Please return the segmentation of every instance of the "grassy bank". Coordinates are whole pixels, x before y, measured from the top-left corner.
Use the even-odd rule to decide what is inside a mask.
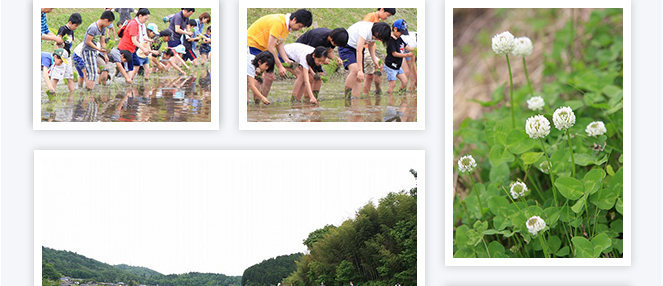
[[[73,47],[77,46],[83,39],[83,37],[89,25],[94,21],[98,20],[104,10],[103,8],[54,8],[53,11],[47,14],[47,22],[51,32],[55,34],[61,26],[66,25],[71,14],[78,13],[82,15],[82,24],[74,32],[74,38]],[[151,16],[146,23],[156,23],[160,30],[167,28],[169,24],[164,23],[162,20],[163,17],[171,14],[179,12],[182,8],[149,8]],[[191,18],[197,18],[201,13],[206,12],[210,13],[212,20],[212,25],[214,25],[215,15],[212,13],[210,8],[196,8],[196,11]],[[43,41],[41,45],[41,51],[48,51],[50,52],[54,50],[54,41]],[[116,24],[119,19],[119,13],[115,13],[115,20],[114,24]],[[135,16],[134,12],[131,16]]]
[[[295,42],[297,38],[309,30],[314,28],[321,27],[332,29],[339,27],[347,28],[356,22],[361,21],[366,14],[376,11],[376,9],[364,8],[310,8],[313,15],[313,25],[300,31],[295,31],[290,33],[286,40],[285,44]],[[417,8],[397,8],[395,15],[387,19],[385,22],[391,25],[396,19],[405,19],[408,23],[410,31],[417,31]],[[291,13],[299,8],[253,8],[247,10],[247,28],[256,20],[265,15],[282,13],[280,14]],[[378,43],[378,49],[384,52],[384,46]]]

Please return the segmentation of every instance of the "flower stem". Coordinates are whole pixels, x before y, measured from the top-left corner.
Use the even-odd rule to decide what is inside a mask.
[[[538,187],[536,183],[530,177],[530,182],[533,187],[541,198],[542,202],[545,202],[545,199],[541,191]],[[525,171],[525,175],[523,181],[525,183],[526,183],[528,178],[528,174],[529,166],[526,168],[525,169],[524,163],[519,160],[517,160],[518,162]]]
[[[551,183],[551,190],[553,193],[555,204],[555,206],[559,206],[558,200],[557,197],[555,190],[554,179],[552,174],[553,170],[552,168],[553,168],[548,154],[544,144],[542,138],[539,138],[543,150],[545,154],[546,159],[548,163],[548,169],[549,167],[548,173],[550,177]]]
[[[539,237],[541,244],[545,257],[545,258],[549,258],[549,255],[547,251],[545,243],[543,239],[543,234],[540,234]]]
[[[571,72],[573,72],[573,63],[572,63],[574,55],[574,47],[575,37],[574,32],[575,32],[574,28],[575,24],[575,11],[572,7],[571,10],[571,15],[572,13],[571,20],[570,39],[570,48],[569,61],[569,65],[571,69]]]
[[[522,58],[523,62],[524,70],[526,77],[528,85],[530,92],[530,96],[534,97],[533,96],[533,91],[531,83],[528,75],[528,71],[527,70],[525,57]]]
[[[512,127],[515,128],[515,123],[514,106],[513,89],[512,74],[510,66],[510,62],[509,59],[508,54],[506,54],[506,58],[509,72],[510,80],[510,99],[511,111],[512,123]]]
[[[482,236],[482,240],[483,242],[485,247],[488,254],[488,258],[492,258],[490,254],[489,250],[484,238]]]
[[[515,235],[513,236],[518,243],[518,249],[523,257],[526,258],[530,258],[530,256],[525,249],[523,245],[522,240],[517,236],[519,235]],[[524,252],[524,256],[523,254]]]
[[[567,136],[567,139],[570,151],[571,152],[572,168],[573,177],[575,178],[576,175],[575,168],[574,154],[572,146],[570,140],[570,135],[568,129],[565,132]]]
[[[621,134],[619,128],[617,128],[615,134],[619,137],[620,141],[623,141],[622,135]],[[616,126],[617,126],[612,120],[610,117],[611,116],[605,116],[609,122]],[[606,110],[605,108],[604,110]]]
[[[483,209],[479,194],[478,193],[478,188],[476,191],[474,188],[475,184],[476,185],[472,176],[471,174],[472,173],[468,174],[472,182],[472,191],[476,193],[475,194],[477,198],[479,204],[480,216],[480,220],[484,221],[483,220]]]

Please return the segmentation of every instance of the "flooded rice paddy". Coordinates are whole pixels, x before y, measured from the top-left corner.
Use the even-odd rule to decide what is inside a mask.
[[[41,120],[51,122],[211,122],[211,78],[209,70],[199,69],[192,72],[187,76],[181,76],[173,73],[167,74],[152,74],[151,79],[146,81],[142,76],[136,76],[132,85],[127,84],[122,76],[115,77],[105,85],[97,84],[92,91],[88,91],[84,88],[77,88],[74,92],[70,92],[62,80],[57,86],[57,93],[51,96],[45,92],[48,90],[42,79],[41,102]]]
[[[291,95],[294,79],[282,79],[274,82],[268,97],[271,103],[270,105],[256,104],[252,100],[247,106],[247,122],[254,122],[417,122],[417,93],[386,95],[387,83],[383,76],[382,88],[383,92],[381,96],[375,96],[373,85],[369,97],[354,99],[345,99],[344,94],[345,77],[339,76],[332,76],[327,83],[323,83],[318,99],[319,105],[308,104],[308,99],[302,99],[303,103],[290,102]],[[397,87],[401,84],[397,81]]]

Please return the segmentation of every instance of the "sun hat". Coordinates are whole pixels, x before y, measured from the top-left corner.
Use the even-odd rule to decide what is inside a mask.
[[[147,29],[152,30],[155,34],[159,34],[158,27],[157,25],[153,23],[149,23],[147,26]]]
[[[140,58],[145,58],[149,55],[143,52],[142,49],[138,48],[136,52],[136,55]],[[144,47],[149,49],[149,44],[150,43],[146,42],[139,43],[144,46]]]

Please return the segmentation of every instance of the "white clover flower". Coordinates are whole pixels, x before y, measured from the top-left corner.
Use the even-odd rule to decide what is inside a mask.
[[[537,139],[546,137],[550,132],[550,122],[542,115],[535,115],[535,116],[528,118],[526,122],[526,133],[533,139]]]
[[[555,126],[558,130],[562,131],[566,130],[571,127],[575,124],[575,117],[574,113],[571,108],[567,106],[568,107],[561,107],[556,110],[553,115],[553,121]]]
[[[492,39],[492,48],[494,52],[498,55],[505,55],[513,51],[515,45],[514,36],[510,32],[506,31],[496,35]]]
[[[514,200],[515,199],[516,199],[527,194],[528,189],[525,183],[523,182],[518,181],[513,183],[512,183],[510,187],[510,192]]]
[[[594,121],[587,126],[586,130],[585,130],[588,136],[592,137],[596,137],[605,134],[607,131],[605,126],[603,122],[601,121]]]
[[[517,37],[519,38],[515,38],[515,46],[512,52],[512,54],[518,57],[524,57],[528,56],[532,53],[533,47],[531,40],[527,37]]]
[[[547,174],[550,170],[550,165],[548,161],[544,161],[540,163],[538,167],[540,171]]]
[[[546,222],[541,218],[538,216],[531,216],[526,223],[528,230],[532,235],[537,235],[540,231],[544,230],[546,226]]]
[[[527,104],[529,109],[533,110],[538,111],[542,110],[545,104],[545,103],[544,99],[540,96],[534,96],[527,100]]]
[[[460,172],[463,173],[468,172],[472,172],[477,166],[475,159],[470,155],[465,155],[458,160],[458,167]]]

